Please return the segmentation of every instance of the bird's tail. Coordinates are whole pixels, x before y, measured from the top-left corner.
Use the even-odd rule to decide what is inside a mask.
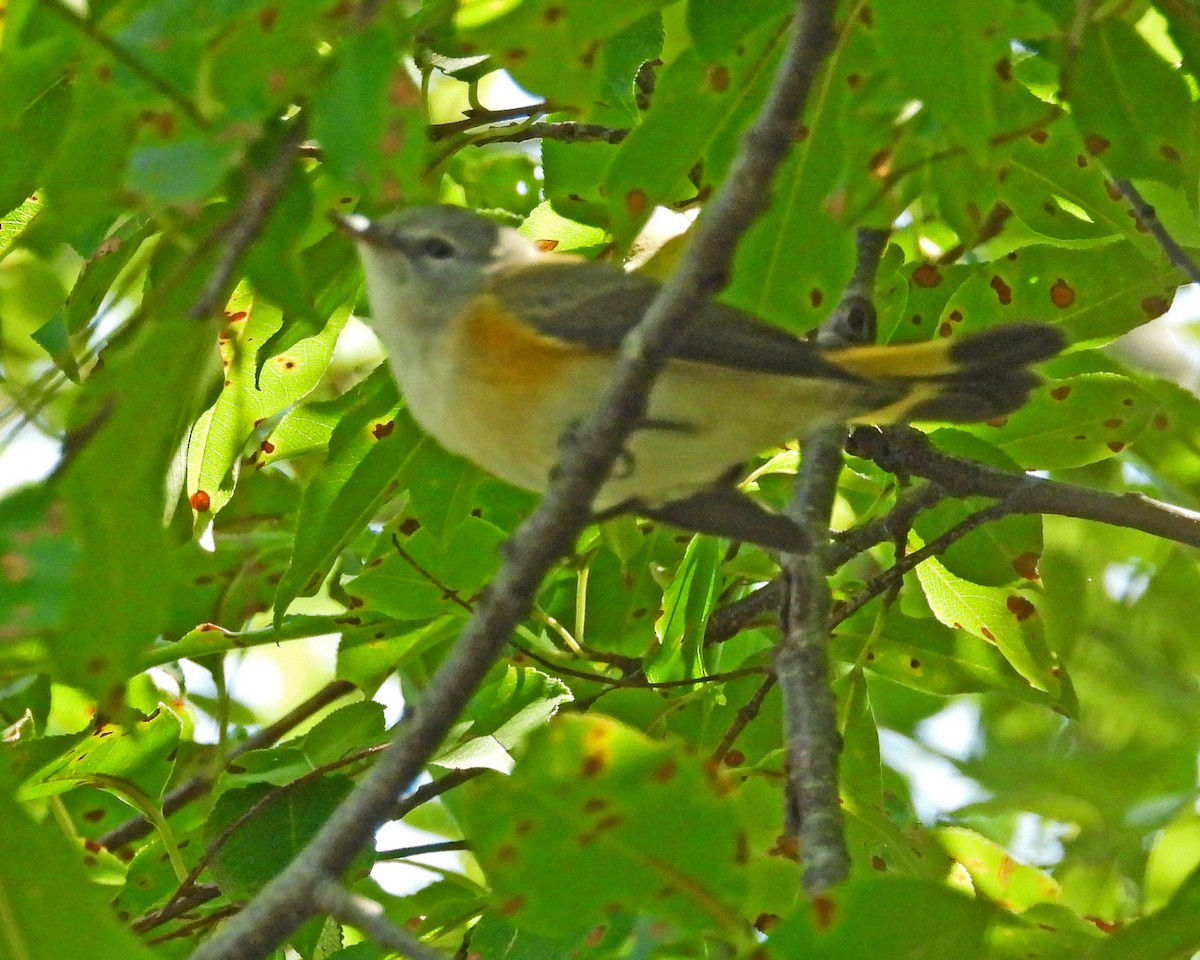
[[[860,378],[895,389],[901,395],[854,419],[858,422],[885,423],[918,420],[938,420],[954,422],[988,421],[1022,407],[1040,378],[1028,367],[1058,354],[1067,343],[1060,329],[1043,323],[1013,323],[963,336],[913,344],[851,347],[827,351],[824,358]]]

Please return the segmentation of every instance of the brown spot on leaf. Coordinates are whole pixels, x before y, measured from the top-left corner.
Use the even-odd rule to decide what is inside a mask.
[[[586,778],[592,777],[603,771],[606,765],[606,761],[604,753],[599,751],[594,751],[585,756],[581,769],[581,774]]]
[[[510,916],[516,913],[523,908],[525,901],[524,897],[520,895],[515,895],[502,903],[498,909],[501,914],[505,916]]]
[[[372,436],[377,440],[381,440],[393,433],[396,423],[392,420],[388,420],[375,423],[371,429]]]
[[[210,508],[211,504],[211,500],[209,494],[203,490],[196,490],[189,498],[189,502],[193,510],[199,513],[207,512]]]
[[[1142,310],[1148,318],[1153,319],[1167,312],[1170,307],[1170,302],[1167,298],[1159,296],[1152,296],[1146,298],[1141,301],[1140,306]]]
[[[272,30],[277,21],[279,10],[275,7],[266,7],[260,11],[258,18],[259,26],[263,31],[268,32]]]
[[[597,39],[592,42],[580,55],[579,60],[582,65],[587,68],[591,68],[594,64],[598,53],[602,46],[602,42]]]
[[[1012,67],[1011,60],[1007,57],[1001,57],[994,65],[994,69],[996,74],[1001,81],[1006,83],[1012,81]]]
[[[638,188],[625,193],[625,203],[626,211],[632,219],[638,219],[644,215],[648,203],[648,199],[646,193]]]
[[[861,75],[857,73],[851,73],[846,78],[847,85],[852,90],[856,90],[861,85],[862,79]]]
[[[921,667],[921,662],[918,658],[914,657],[910,658],[909,665],[912,670],[919,670]]]
[[[1093,156],[1098,156],[1108,149],[1111,144],[1110,141],[1102,136],[1093,133],[1085,135],[1084,140],[1085,149]]]
[[[657,768],[652,775],[654,780],[658,782],[667,782],[674,778],[678,771],[678,765],[676,761],[672,759],[668,759]]]
[[[108,664],[107,658],[103,656],[95,656],[87,661],[85,665],[85,671],[90,674],[94,675],[103,673],[107,670]]]
[[[745,756],[743,752],[735,749],[731,749],[724,754],[723,761],[727,766],[734,767],[741,767],[745,762]]]
[[[545,24],[553,24],[562,19],[566,12],[563,6],[547,6],[540,16]]]
[[[1121,426],[1124,421],[1119,418],[1110,418],[1103,421],[1103,426],[1110,429],[1115,429]]]
[[[1012,566],[1018,575],[1028,580],[1035,581],[1040,580],[1040,574],[1038,570],[1039,555],[1035,553],[1029,552],[1019,556],[1012,561]]]
[[[513,48],[504,52],[502,55],[503,60],[508,63],[518,63],[523,61],[528,58],[528,51],[523,48]]]
[[[948,322],[944,322],[939,325],[938,332],[939,336],[946,338],[952,336],[953,332],[952,325]]]
[[[1049,138],[1049,134],[1046,130],[1040,129],[1032,131],[1029,135],[1031,140],[1039,144],[1045,144]]]
[[[1009,595],[1006,599],[1006,606],[1020,623],[1036,615],[1037,611],[1035,605],[1026,598],[1021,595]]]
[[[995,635],[985,626],[980,627],[980,631],[984,638],[994,643],[995,641]]]
[[[760,913],[754,922],[755,928],[762,933],[766,933],[779,924],[781,918],[777,915],[772,913]]]
[[[1154,416],[1151,422],[1152,427],[1158,430],[1166,430],[1169,424],[1169,418],[1164,414],[1161,413]]]
[[[706,72],[706,80],[710,88],[717,93],[724,93],[728,88],[730,80],[730,71],[726,66],[717,64],[709,67]]]
[[[1062,278],[1058,278],[1051,288],[1050,293],[1050,298],[1053,304],[1060,309],[1064,309],[1070,306],[1074,301],[1076,297],[1076,293],[1072,287]]]
[[[1012,289],[1000,275],[993,275],[990,281],[990,286],[995,292],[1001,305],[1007,305],[1011,304],[1012,298]]]
[[[1089,437],[1085,434],[1080,434],[1078,435],[1074,435],[1073,439],[1080,441],[1086,441]]]
[[[871,864],[873,869],[879,872],[887,872],[887,866],[885,861],[877,855],[871,857]]]
[[[812,900],[813,922],[817,930],[829,930],[837,919],[836,904],[832,897],[823,893]]]
[[[95,823],[104,819],[105,815],[105,811],[98,808],[84,811],[82,816],[84,820],[90,823]]]
[[[922,324],[923,320],[922,316],[919,314],[914,314],[910,319],[910,323],[915,326],[919,326]]]
[[[917,267],[913,272],[911,276],[913,282],[917,285],[926,288],[932,288],[938,286],[942,281],[942,276],[935,264],[924,263]]]
[[[1060,401],[1064,400],[1069,396],[1072,391],[1072,387],[1068,385],[1061,385],[1050,390],[1050,395],[1052,399]]]
[[[1123,196],[1118,186],[1114,183],[1110,181],[1105,181],[1105,190],[1110,199],[1114,201],[1118,201],[1122,200]]]
[[[1159,145],[1158,152],[1163,158],[1177,165],[1181,163],[1181,158],[1179,153],[1169,144],[1164,143]]]
[[[865,5],[859,9],[858,14],[861,23],[868,28],[872,28],[874,24],[873,11],[871,6]]]
[[[1104,445],[1114,454],[1122,451],[1127,444],[1123,441],[1109,441]]]
[[[872,175],[882,178],[887,176],[890,172],[891,168],[892,150],[889,148],[883,148],[872,155],[868,161],[868,169]]]
[[[517,861],[518,855],[516,847],[510,844],[504,844],[496,849],[496,858],[498,862],[505,864],[512,864]]]
[[[801,124],[797,129],[794,137],[793,142],[798,144],[804,142],[810,134],[809,126]]]
[[[965,319],[961,310],[955,309],[948,314],[948,318],[951,322],[958,323]]]
[[[824,295],[822,291],[816,287],[809,291],[809,297],[810,303],[813,308],[818,308],[823,303]]]
[[[555,239],[540,239],[535,241],[535,245],[537,249],[543,252],[551,252],[559,246],[560,241]]]

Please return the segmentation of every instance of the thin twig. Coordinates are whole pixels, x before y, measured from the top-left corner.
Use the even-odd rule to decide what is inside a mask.
[[[1200,282],[1200,268],[1165,228],[1158,217],[1156,211],[1143,197],[1133,184],[1128,179],[1118,178],[1115,182],[1121,192],[1130,203],[1137,217],[1159,244],[1171,264],[1178,268],[1194,282]]]
[[[311,894],[314,905],[343,923],[353,927],[367,935],[376,943],[390,950],[395,951],[412,960],[448,960],[445,954],[428,945],[387,918],[383,908],[380,904],[367,898],[350,893],[335,880],[327,880],[318,884]]]
[[[77,12],[60,0],[40,0],[43,7],[59,16],[71,24],[115,59],[127,67],[151,87],[180,109],[191,121],[201,128],[208,128],[211,122],[182,91],[144,64],[140,60],[101,30],[93,20]]]
[[[537,139],[550,139],[568,143],[579,142],[599,142],[614,144],[622,142],[629,134],[629,129],[609,127],[602,125],[564,121],[560,122],[537,122],[530,124],[503,125],[490,129],[471,141],[474,146],[502,142],[521,142]]]
[[[191,319],[206,319],[223,308],[228,299],[232,279],[240,259],[257,236],[283,190],[288,172],[296,159],[296,151],[304,137],[304,124],[297,117],[290,122],[267,166],[261,170],[247,170],[249,185],[226,229],[222,230],[223,252],[207,281],[188,312]]]
[[[429,125],[427,133],[430,139],[435,142],[467,131],[501,122],[545,113],[548,106],[544,101],[533,104],[498,110],[479,111],[472,109],[464,111],[464,119],[445,123]]]
[[[257,731],[228,752],[222,765],[225,770],[239,757],[247,752],[271,746],[293,729],[327,706],[358,689],[349,681],[333,681],[279,719]],[[187,804],[210,791],[216,778],[209,774],[197,774],[172,789],[163,800],[163,814],[168,817]],[[142,816],[135,816],[114,828],[95,841],[106,849],[112,850],[149,834],[154,827]]]
[[[665,364],[674,331],[724,285],[738,240],[769,203],[772,177],[791,149],[802,108],[832,38],[832,0],[798,2],[793,35],[760,114],[747,135],[724,184],[697,225],[694,239],[677,269],[622,345],[621,358],[600,408],[574,432],[552,486],[533,515],[520,526],[508,545],[507,558],[453,649],[432,678],[418,707],[397,727],[392,745],[326,822],[316,838],[235,917],[196,951],[192,960],[253,960],[267,955],[314,910],[313,891],[327,879],[341,875],[395,806],[394,798],[416,778],[455,723],[529,609],[548,569],[572,549],[577,533],[591,520],[591,503],[636,424],[641,422],[654,377]]]
[[[748,702],[739,710],[734,720],[710,756],[710,763],[719,764],[723,762],[739,736],[757,716],[767,695],[777,682],[774,674],[768,674]]]

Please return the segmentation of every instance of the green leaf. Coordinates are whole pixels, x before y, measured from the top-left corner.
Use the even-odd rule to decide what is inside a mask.
[[[340,311],[330,318],[319,335],[301,340],[286,352],[270,358],[259,368],[258,353],[282,323],[279,311],[263,300],[253,300],[243,292],[233,298],[229,323],[220,340],[225,372],[224,386],[214,406],[197,422],[189,442],[187,490],[197,516],[197,523],[203,527],[227,504],[236,484],[239,461],[247,442],[256,426],[305,396],[321,381],[349,312]]]
[[[901,930],[906,954],[926,960],[961,960],[983,956],[982,947],[989,922],[1000,913],[996,907],[957,893],[938,881],[923,881],[900,878],[869,878],[848,883],[823,896],[818,904],[803,903],[771,933],[766,945],[769,956],[779,959],[813,956],[828,960],[894,956]]]
[[[740,115],[756,80],[764,73],[768,75],[785,37],[777,22],[769,21],[753,33],[724,63],[707,63],[694,51],[686,51],[658,77],[650,110],[619,147],[605,178],[605,189],[614,235],[620,245],[627,247],[656,206],[695,196],[699,186],[689,181],[688,175],[719,136],[734,137],[741,131],[726,129],[732,117]]]
[[[500,663],[491,670],[460,719],[465,727],[459,738],[461,742],[436,756],[432,762],[449,769],[485,766],[507,773],[513,768],[512,753],[535,731],[543,727],[558,710],[559,705],[573,699],[570,689],[561,681],[529,667]]]
[[[1190,956],[1200,948],[1200,930],[1194,921],[1200,908],[1200,868],[1190,875],[1167,904],[1159,910],[1134,922],[1118,931],[1109,939],[1100,943],[1088,956],[1089,960],[1171,960]]]
[[[1037,565],[1043,549],[1041,516],[1032,514],[1016,514],[993,520],[956,541],[939,554],[939,560],[954,574],[980,584],[998,586],[1022,579],[1033,581],[1038,580]],[[1000,449],[968,433],[951,429],[941,429],[929,435],[940,451],[1016,473],[1021,467]],[[921,513],[914,522],[914,528],[926,544],[992,503],[984,498],[961,499],[944,499]]]
[[[1115,374],[1093,373],[1049,381],[1037,388],[1031,403],[996,422],[983,425],[968,425],[962,428],[986,440],[1009,457],[1023,469],[1058,469],[1094,463],[1116,455],[1136,440],[1160,411],[1153,397],[1131,380]]]
[[[393,379],[383,366],[354,389],[357,405],[345,414],[331,436],[328,459],[322,470],[310,482],[302,498],[294,554],[277,590],[275,614],[277,624],[294,597],[316,590],[342,547],[358,533],[392,492],[388,487],[410,459],[418,454],[426,441],[414,422],[402,409]]]
[[[132,797],[147,798],[157,806],[174,767],[174,754],[178,746],[182,727],[180,719],[163,704],[157,713],[128,730],[103,727],[93,732],[82,742],[71,747],[65,756],[51,763],[27,780],[21,791],[21,798],[26,800],[51,795],[85,784],[111,791],[124,799]]]
[[[534,737],[511,777],[489,781],[486,787],[467,791],[462,815],[498,905],[519,927],[552,938],[570,937],[614,912],[636,911],[670,919],[690,930],[717,929],[731,933],[741,927],[735,909],[746,890],[746,872],[738,854],[739,833],[730,802],[699,762],[670,743],[655,743],[607,718],[565,716]]]
[[[914,6],[901,0],[885,0],[872,4],[880,53],[886,64],[896,75],[904,92],[924,105],[940,123],[944,124],[975,158],[983,156],[995,126],[995,114],[989,86],[991,71],[980,68],[1008,55],[1008,38],[1003,24],[1011,9],[1008,0],[982,0],[966,4],[951,0],[935,0]]]
[[[877,635],[857,636],[840,629],[834,651],[838,659],[849,660],[861,659],[871,672],[917,690],[938,696],[995,691],[1023,700],[1049,705],[1055,701],[1045,693],[1033,687],[1012,666],[995,645],[964,630],[956,630],[931,619],[915,619],[905,616],[894,606],[889,609]],[[859,651],[863,640],[869,641],[867,646]]]
[[[0,662],[17,655],[22,640],[60,629],[65,619],[70,578],[79,556],[78,544],[61,526],[61,502],[48,486],[31,486],[16,491],[0,501],[0,556],[4,557],[0,580],[0,652]]]
[[[382,552],[369,563],[368,569],[349,585],[348,593],[372,608],[402,620],[415,620],[435,617],[456,605],[466,610],[500,565],[499,545],[505,540],[505,533],[479,517],[467,516],[453,531],[444,547],[422,528],[405,538],[401,531],[385,530],[380,539]]]
[[[1038,591],[1031,586],[988,587],[973,583],[954,575],[934,556],[917,565],[916,574],[934,616],[944,624],[963,630],[996,646],[1012,666],[1036,689],[1057,693],[1060,683],[1056,661],[1045,642],[1043,625],[1037,609]],[[914,533],[909,538],[920,544]]]
[[[49,639],[58,675],[100,697],[105,709],[116,709],[120,683],[134,672],[138,653],[158,635],[167,621],[177,583],[179,556],[163,523],[169,512],[164,480],[187,424],[196,416],[197,396],[212,349],[211,332],[202,322],[160,322],[144,325],[124,351],[110,350],[109,364],[89,378],[89,395],[103,415],[96,422],[95,432],[69,464],[61,480],[70,525],[80,545],[64,632]]]
[[[106,895],[90,882],[80,862],[79,852],[64,838],[53,820],[35,824],[4,788],[0,790],[0,846],[6,853],[0,860],[0,943],[4,943],[4,957],[14,960],[37,958],[60,960],[71,957],[87,957],[96,960],[152,960],[157,957],[121,926],[108,907]],[[7,780],[6,771],[0,771],[0,781]]]
[[[955,290],[939,318],[939,333],[944,336],[997,322],[1039,318],[1061,327],[1072,342],[1080,346],[1105,342],[1165,313],[1182,278],[1164,259],[1150,264],[1131,241],[1121,241],[1099,248],[1072,250],[1048,246],[1029,246],[976,269],[974,275]]]
[[[976,891],[994,902],[1001,902],[1009,909],[1022,912],[1039,903],[1056,902],[1060,895],[1058,884],[1044,871],[1016,861],[1005,848],[974,831],[959,827],[942,827],[937,832],[937,837],[952,858],[964,867],[971,876]]]
[[[1133,27],[1116,17],[1106,17],[1087,25],[1074,69],[1088,82],[1076,84],[1070,92],[1073,119],[1089,152],[1121,177],[1146,177],[1179,186],[1196,177],[1199,107],[1194,102],[1183,77],[1155,52]]]
[[[308,841],[312,839],[352,788],[352,781],[342,776],[327,776],[297,784],[281,790],[264,784],[226,792],[219,798],[205,829],[206,842],[210,844],[244,814],[266,799],[266,804],[232,833],[227,841],[212,858],[210,868],[225,894],[232,898],[249,898],[292,861]]]
[[[351,682],[365,691],[374,690],[392,671],[401,670],[428,650],[453,640],[461,628],[465,615],[456,612],[445,615],[427,623],[395,622],[348,629],[344,633],[338,649],[337,664],[337,677]]]
[[[767,21],[777,21],[790,12],[791,6],[784,0],[747,0],[733,5],[719,0],[690,0],[687,5],[687,28],[697,52],[706,61],[724,62],[755,26]]]
[[[691,538],[682,561],[663,593],[661,611],[655,623],[655,632],[659,640],[659,649],[647,660],[646,673],[650,680],[670,680],[701,676],[705,671],[702,654],[706,624],[719,584],[721,545],[717,538],[698,536]]]
[[[454,15],[460,39],[471,50],[490,53],[525,89],[550,101],[555,108],[583,116],[598,106],[605,87],[613,79],[606,69],[605,44],[626,28],[666,5],[666,0],[629,0],[617,6],[602,0],[532,0],[516,5],[495,3],[490,0],[466,0]],[[631,86],[635,66],[628,71],[628,82]]]

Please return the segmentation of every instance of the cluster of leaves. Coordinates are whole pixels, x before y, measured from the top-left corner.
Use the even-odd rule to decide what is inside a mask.
[[[0,39],[0,351],[7,422],[64,441],[55,476],[0,500],[0,851],[0,956],[182,957],[301,849],[388,738],[378,689],[394,673],[415,701],[502,560],[498,547],[533,502],[436,447],[409,419],[388,373],[347,348],[359,281],[351,250],[323,215],[441,198],[485,209],[562,251],[624,253],[657,208],[696,209],[720,184],[773,75],[793,11],[783,0],[526,0],[373,4],[311,0],[187,3],[176,0],[13,0]],[[406,896],[380,889],[369,869],[406,851],[364,855],[350,883],[427,942],[489,958],[666,956],[766,951],[778,955],[977,957],[1175,957],[1198,950],[1200,822],[1195,811],[1200,665],[1187,628],[1200,570],[1188,547],[1076,518],[1006,517],[966,536],[910,574],[885,603],[853,604],[903,552],[935,540],[985,502],[939,499],[891,544],[872,545],[834,573],[834,593],[848,604],[833,641],[852,881],[813,910],[797,898],[797,852],[784,841],[780,699],[768,681],[775,632],[767,620],[723,632],[714,626],[778,572],[765,553],[621,517],[585,533],[430,768],[433,783],[396,810],[409,823],[471,846],[461,868]],[[1133,182],[1177,241],[1198,242],[1200,15],[1187,0],[1098,5],[1051,0],[843,0],[836,37],[768,211],[739,247],[728,302],[802,332],[826,315],[855,266],[854,227],[898,224],[877,286],[881,341],[927,340],[1028,317],[1057,323],[1079,348],[1052,363],[1028,407],[1002,422],[932,433],[940,449],[1009,470],[1035,470],[1116,493],[1137,489],[1192,507],[1200,496],[1200,404],[1191,394],[1092,349],[1165,312],[1181,280],[1122,184]],[[955,696],[979,707],[972,752],[957,763],[989,796],[937,825],[917,821],[910,785],[880,758],[880,728],[911,738]],[[267,729],[225,686],[224,663],[244,649],[323,635],[337,648],[334,686]],[[842,479],[836,523],[847,528],[883,519],[909,492],[870,461],[851,458]],[[318,916],[291,939],[300,956],[357,960],[386,954]],[[784,450],[757,466],[746,486],[778,505],[796,458]],[[1038,866],[1016,862],[1008,848],[1033,825],[1060,831],[1062,847]],[[524,111],[481,107],[501,69],[540,100]],[[190,687],[182,660],[211,675],[217,696]],[[356,698],[298,734],[294,728],[352,690]],[[559,123],[535,151],[524,140],[544,115]],[[136,810],[148,826],[113,833]],[[216,721],[216,745],[194,737]]]

